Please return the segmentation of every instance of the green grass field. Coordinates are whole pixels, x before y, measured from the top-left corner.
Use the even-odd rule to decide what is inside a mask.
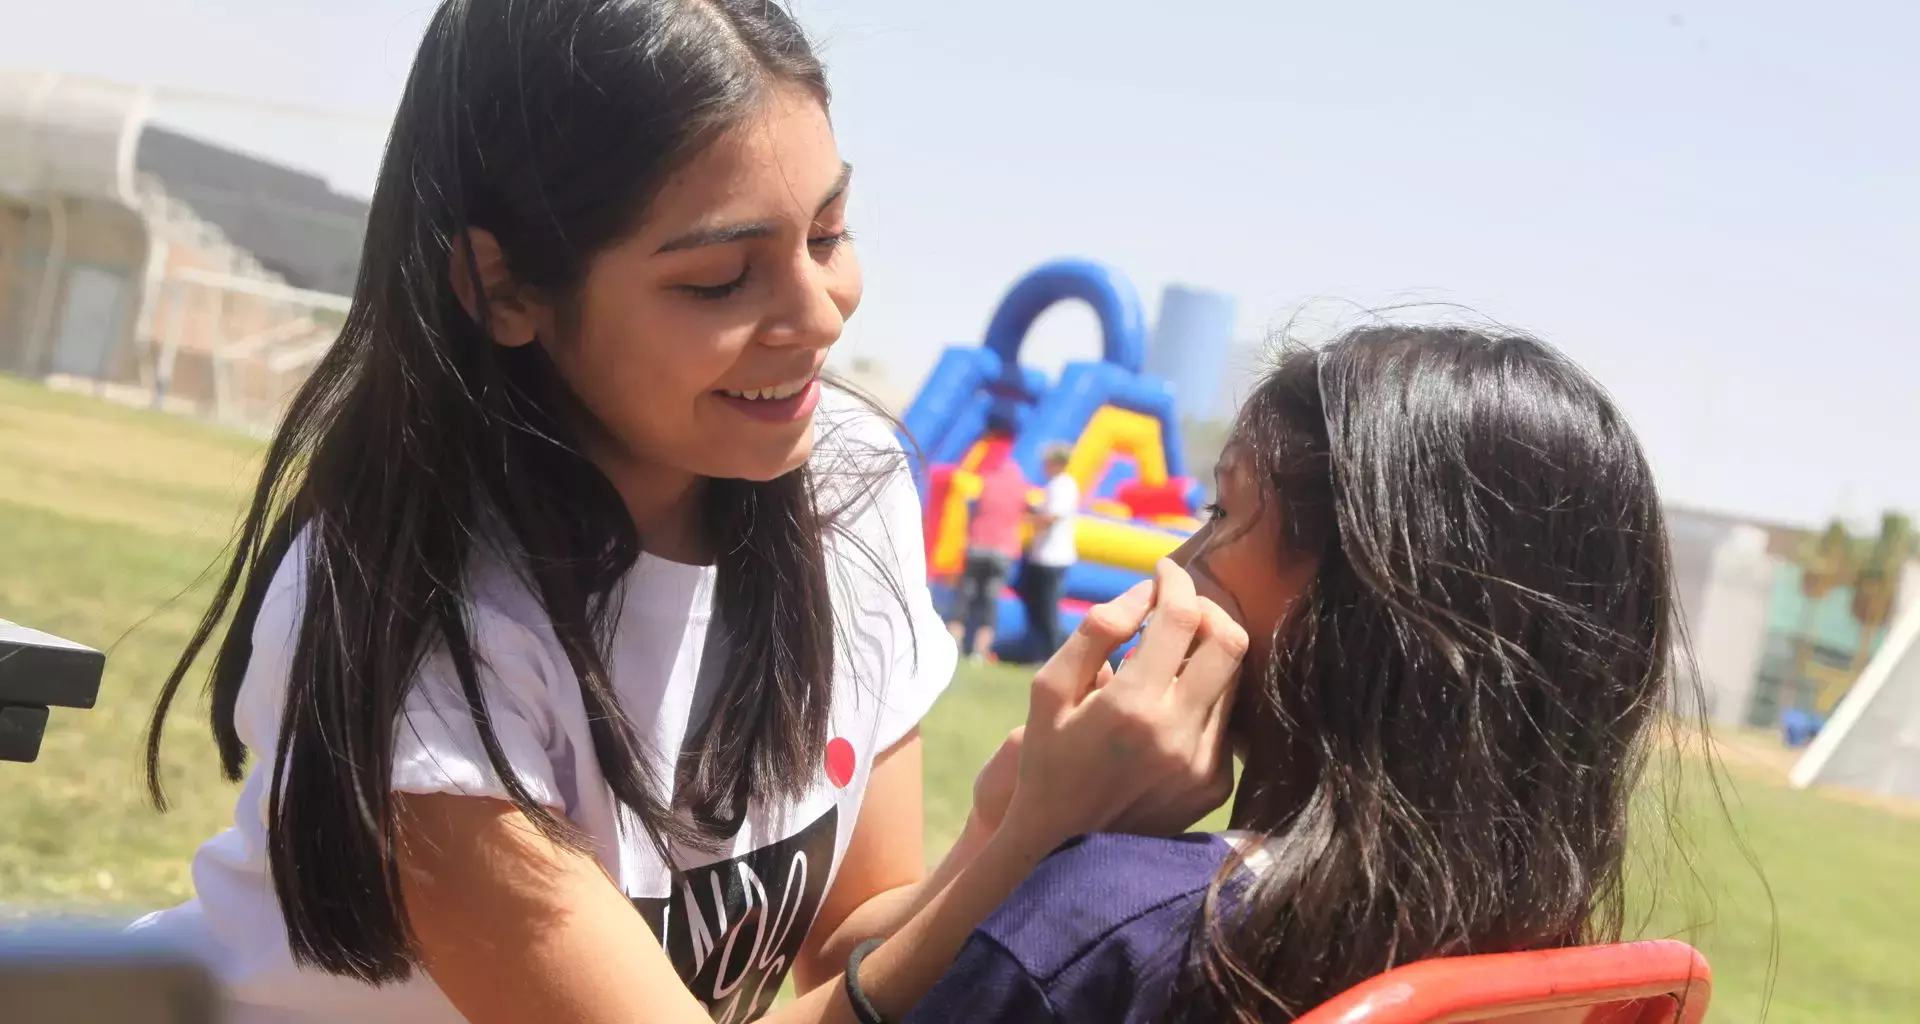
[[[256,443],[200,425],[113,407],[0,377],[0,615],[110,650],[106,681],[96,710],[54,712],[41,760],[33,765],[0,765],[0,914],[75,910],[123,914],[189,897],[188,861],[197,844],[228,821],[235,790],[219,780],[197,700],[171,728],[165,772],[177,808],[163,817],[146,808],[140,780],[140,738],[154,692],[191,628],[206,591],[202,576],[219,554],[245,491]],[[1811,1024],[1846,1021],[1912,1024],[1920,1015],[1920,821],[1781,787],[1758,773],[1735,775],[1734,818],[1764,870],[1778,918],[1778,967],[1768,1020]],[[1689,937],[1706,949],[1717,975],[1714,1021],[1759,1021],[1772,936],[1767,890],[1742,857],[1724,820],[1696,799],[1679,819],[1696,840],[1699,891],[1676,871],[1655,932]],[[1024,711],[1024,678],[1013,670],[964,671],[926,724],[929,844],[941,849],[965,815],[974,771]]]

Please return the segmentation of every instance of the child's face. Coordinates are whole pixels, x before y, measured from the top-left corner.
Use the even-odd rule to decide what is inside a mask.
[[[554,359],[574,391],[607,429],[617,455],[636,467],[708,477],[770,479],[798,467],[811,453],[818,373],[862,295],[861,271],[846,238],[846,173],[823,105],[801,89],[778,89],[754,118],[715,141],[666,182],[634,234],[594,258],[579,298],[576,324],[553,349]]]
[[[1204,527],[1174,553],[1173,558],[1192,575],[1197,592],[1219,605],[1245,629],[1251,641],[1243,667],[1257,670],[1271,659],[1273,635],[1318,568],[1313,559],[1288,549],[1282,541],[1279,509],[1238,447],[1230,445],[1215,468],[1217,498]]]

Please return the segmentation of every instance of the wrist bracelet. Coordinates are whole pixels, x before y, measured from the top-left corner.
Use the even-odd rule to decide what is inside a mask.
[[[880,1014],[864,991],[859,980],[859,971],[864,959],[885,941],[881,937],[864,941],[856,946],[849,958],[845,978],[845,989],[855,1016],[861,1024],[889,1024],[885,1017]]]

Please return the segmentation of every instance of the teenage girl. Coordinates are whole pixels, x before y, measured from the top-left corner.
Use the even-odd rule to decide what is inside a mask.
[[[245,1022],[743,1022],[764,1013],[789,976],[807,995],[774,1015],[780,1021],[855,1020],[841,971],[863,940],[892,937],[864,963],[864,1005],[908,1006],[936,980],[973,927],[1062,839],[1096,827],[1174,834],[1224,798],[1223,720],[1245,635],[1168,562],[1158,584],[1107,606],[1037,680],[1024,745],[989,768],[966,836],[924,879],[919,721],[950,678],[955,649],[927,595],[916,494],[888,424],[823,387],[820,370],[862,291],[845,219],[851,172],[834,145],[823,72],[797,25],[769,0],[448,0],[432,19],[408,82],[378,182],[355,300],[338,341],[294,399],[273,443],[219,594],[166,686],[150,736],[150,778],[158,799],[160,726],[182,681],[216,633],[211,720],[227,776],[244,781],[232,827],[204,844],[193,865],[197,899],[138,924],[192,942],[219,972]],[[1116,675],[1104,663],[1158,602],[1138,658]]]
[[[1228,833],[1168,840],[1096,834],[1051,857],[969,942],[958,963],[907,1022],[1286,1022],[1389,967],[1431,957],[1553,948],[1620,938],[1629,802],[1653,728],[1667,706],[1674,605],[1661,505],[1642,448],[1607,395],[1574,365],[1535,340],[1463,330],[1382,326],[1359,330],[1318,351],[1291,351],[1245,404],[1217,472],[1219,497],[1208,524],[1175,556],[1252,637],[1229,733],[1244,767]]]

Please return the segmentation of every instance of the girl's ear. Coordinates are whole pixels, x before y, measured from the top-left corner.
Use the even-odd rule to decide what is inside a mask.
[[[498,241],[490,231],[472,227],[453,241],[450,264],[450,283],[458,300],[470,319],[484,327],[494,342],[511,347],[526,345],[538,338],[545,310],[511,274]]]

